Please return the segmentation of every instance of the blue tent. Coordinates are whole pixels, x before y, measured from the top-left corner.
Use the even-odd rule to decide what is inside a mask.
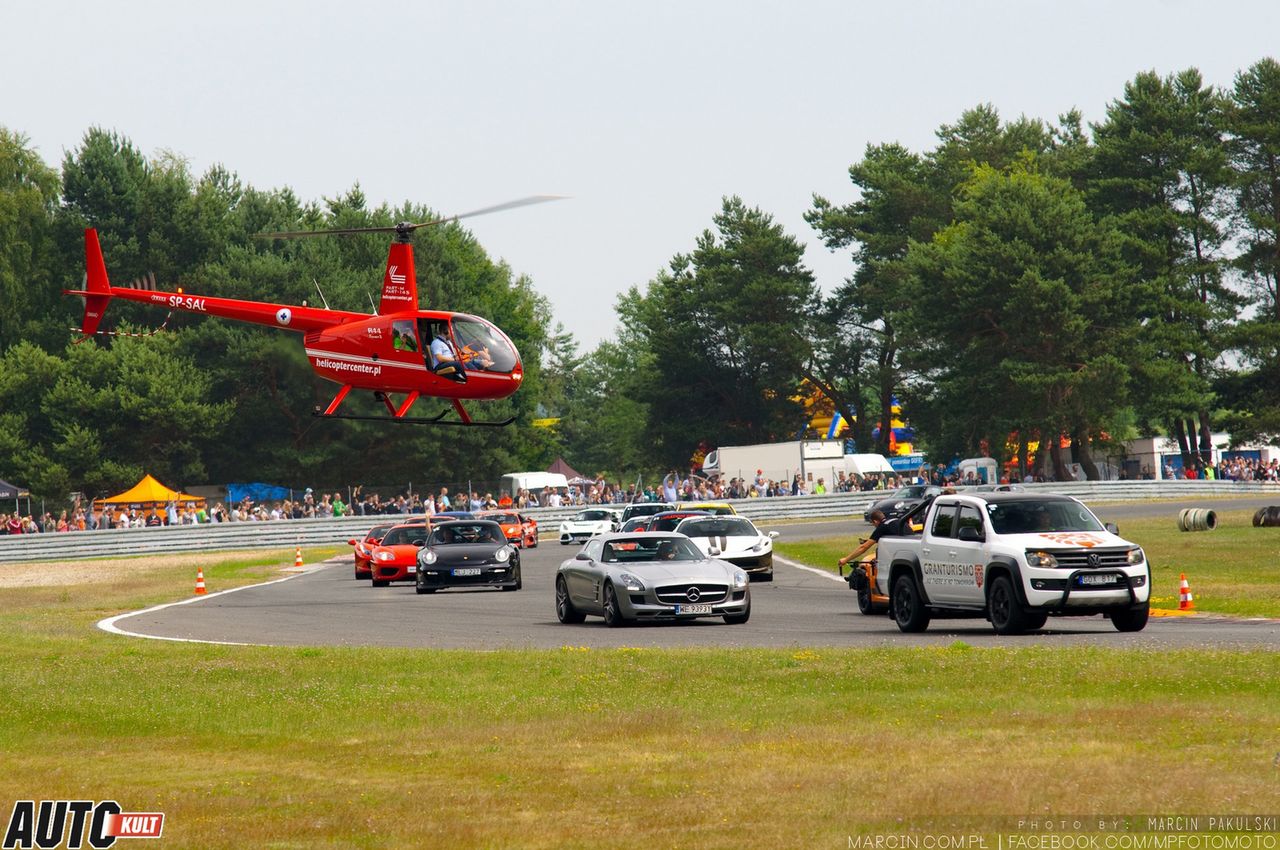
[[[235,483],[226,485],[228,502],[232,504],[238,504],[248,498],[257,503],[276,501],[280,501],[290,498],[291,491],[289,488],[261,483]]]

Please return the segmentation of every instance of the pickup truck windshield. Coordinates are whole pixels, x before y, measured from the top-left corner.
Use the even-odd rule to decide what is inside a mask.
[[[1017,534],[1054,532],[1103,531],[1103,527],[1087,508],[1075,502],[1054,500],[1020,500],[1010,502],[988,503],[987,510],[993,530],[998,534]]]

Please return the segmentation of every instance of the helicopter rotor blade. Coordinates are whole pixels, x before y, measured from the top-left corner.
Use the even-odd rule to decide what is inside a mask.
[[[555,195],[535,195],[479,209],[456,215],[425,222],[412,224],[411,228],[416,228],[441,224],[463,219],[536,204],[564,199],[569,196]]]
[[[402,222],[395,225],[301,231],[258,233],[255,238],[296,238],[329,235],[351,235],[365,233],[391,233],[406,234],[419,228],[444,224],[458,220],[541,203],[564,199],[569,196],[555,195],[535,195],[455,215],[419,223]]]

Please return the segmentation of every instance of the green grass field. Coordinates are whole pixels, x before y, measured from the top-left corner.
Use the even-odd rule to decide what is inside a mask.
[[[110,635],[92,627],[103,616],[191,594],[190,565],[159,563],[111,584],[0,588],[0,673],[6,685],[0,709],[0,806],[7,799],[116,799],[128,810],[166,812],[164,847],[742,847],[847,846],[848,835],[918,823],[939,815],[982,820],[1001,815],[1280,810],[1280,654],[1267,651],[1129,651],[1037,648],[977,650],[961,643],[940,649],[661,651],[643,649],[471,652],[373,649],[225,647],[140,640]],[[213,590],[277,576],[292,552],[273,563],[257,554],[204,569]]]
[[[1122,536],[1143,546],[1152,565],[1153,607],[1178,608],[1180,574],[1186,573],[1198,612],[1251,617],[1280,618],[1280,528],[1256,528],[1251,525],[1252,511],[1218,511],[1218,528],[1211,532],[1179,532],[1176,526],[1176,517],[1127,520],[1120,528]],[[836,560],[854,550],[858,539],[856,529],[866,526],[852,523],[850,535],[799,542],[776,541],[775,549],[779,555],[804,564],[836,571]]]

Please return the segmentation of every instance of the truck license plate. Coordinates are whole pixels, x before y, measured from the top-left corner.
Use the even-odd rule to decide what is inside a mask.
[[[1086,574],[1079,576],[1080,585],[1109,585],[1118,583],[1119,576],[1112,574]]]

